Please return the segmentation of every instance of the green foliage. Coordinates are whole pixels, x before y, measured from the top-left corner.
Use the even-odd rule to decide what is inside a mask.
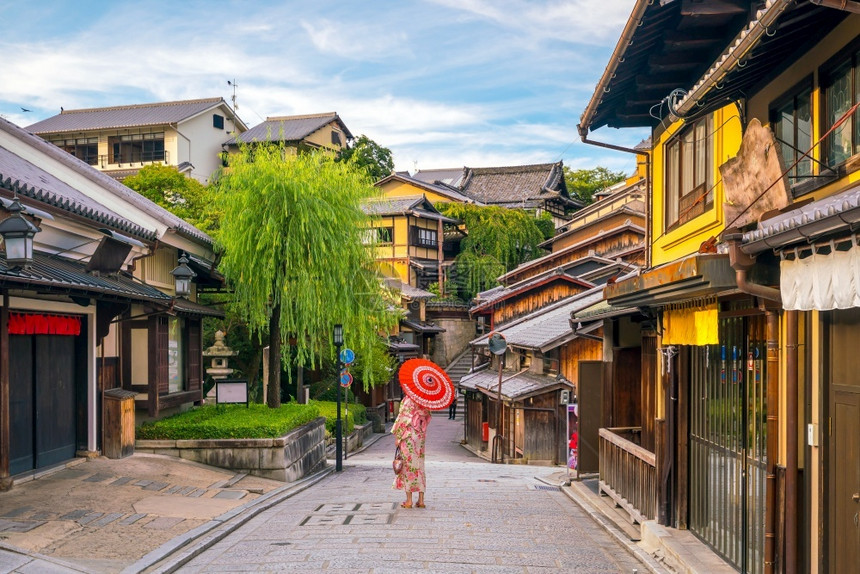
[[[343,424],[343,431],[345,435],[353,432],[355,424],[362,424],[367,421],[366,409],[362,404],[349,403],[347,412],[346,402],[342,402],[341,409],[341,417]],[[318,407],[321,416],[326,417],[326,429],[329,433],[334,434],[336,425],[337,413],[337,406],[336,402],[326,401],[327,402],[309,401],[311,405]]]
[[[326,403],[307,405],[288,403],[277,409],[270,409],[263,405],[251,405],[247,408],[243,405],[209,405],[200,407],[154,422],[146,422],[136,429],[136,439],[164,439],[168,440],[191,439],[273,438],[282,436],[291,430],[308,423],[321,415],[321,406]]]
[[[536,219],[536,223],[542,234],[544,240],[552,238],[555,234],[555,224],[550,214],[546,212],[542,212]]]
[[[123,184],[200,229],[207,232],[211,231],[215,227],[214,214],[209,211],[208,189],[202,184],[196,180],[180,173],[176,167],[159,164],[144,166],[138,173],[123,180]]]
[[[337,161],[350,162],[359,169],[367,173],[371,180],[375,182],[391,174],[394,169],[394,163],[390,149],[381,146],[366,136],[361,134],[350,147],[344,148],[338,153]]]
[[[251,151],[246,145],[230,158],[230,165],[216,183],[215,204],[225,213],[216,237],[224,253],[219,269],[228,279],[234,291],[236,312],[252,333],[261,337],[268,329],[273,309],[279,309],[279,333],[282,344],[294,339],[296,362],[312,369],[321,364],[321,360],[334,354],[331,336],[333,325],[343,324],[345,343],[360,356],[371,353],[381,333],[389,332],[397,320],[383,299],[381,283],[373,272],[372,253],[362,244],[362,233],[369,221],[359,205],[365,200],[377,196],[380,191],[349,163],[336,162],[323,153],[291,155],[279,146],[260,146]],[[372,369],[364,368],[363,383],[368,388],[376,379]],[[285,361],[290,353],[281,353]]]
[[[496,206],[477,206],[473,204],[441,203],[435,206],[445,215],[462,221],[469,234],[461,241],[461,251],[456,260],[457,283],[460,297],[467,300],[479,292],[497,285],[497,278],[522,263],[541,255],[538,245],[545,239],[542,223],[527,211]]]
[[[599,166],[592,169],[585,169],[573,170],[568,167],[564,167],[564,176],[566,186],[570,195],[588,204],[594,201],[593,197],[594,193],[601,191],[615,184],[625,180],[627,176],[624,172],[614,172],[604,167]]]

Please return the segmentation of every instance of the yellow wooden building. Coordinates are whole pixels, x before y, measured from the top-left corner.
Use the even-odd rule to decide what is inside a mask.
[[[860,561],[860,496],[860,379],[850,343],[860,332],[855,233],[860,195],[860,112],[860,18],[857,2],[769,2],[694,3],[637,1],[616,48],[581,119],[579,130],[585,144],[594,142],[591,132],[603,126],[649,128],[653,144],[651,152],[608,144],[610,148],[636,155],[653,176],[647,193],[648,267],[643,273],[606,287],[604,309],[634,309],[650,320],[631,326],[607,317],[606,324],[627,339],[640,340],[641,425],[615,420],[615,427],[637,426],[638,439],[613,428],[601,429],[608,457],[601,460],[601,488],[624,503],[634,519],[691,531],[740,572],[850,572]],[[618,357],[606,352],[603,360],[610,366]],[[626,459],[608,455],[617,451],[635,455]]]

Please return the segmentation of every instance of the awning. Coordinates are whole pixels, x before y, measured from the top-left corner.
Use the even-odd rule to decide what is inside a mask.
[[[719,307],[715,300],[706,304],[689,307],[669,307],[663,311],[663,324],[662,345],[684,345],[701,346],[715,344],[719,344],[718,327],[718,321]]]
[[[202,316],[223,318],[225,314],[222,310],[195,302],[182,298],[174,298],[172,309],[180,315],[194,317],[202,317]]]
[[[502,400],[522,400],[529,397],[542,394],[560,389],[573,389],[573,385],[563,377],[548,376],[525,372],[514,373],[502,371]],[[462,389],[479,391],[493,398],[498,397],[498,372],[490,369],[486,369],[466,375],[459,381]]]
[[[166,306],[170,305],[172,297],[151,286],[141,283],[125,273],[105,274],[89,274],[84,264],[65,258],[36,253],[31,267],[9,269],[4,258],[0,260],[0,287],[63,294],[68,296],[123,301],[155,303]]]
[[[445,329],[432,322],[425,321],[401,320],[400,325],[418,333],[441,333],[446,331]]]
[[[605,286],[604,295],[609,304],[618,307],[658,306],[670,303],[705,297],[731,289],[737,289],[735,270],[730,266],[728,254],[695,254],[649,270],[639,275]]]

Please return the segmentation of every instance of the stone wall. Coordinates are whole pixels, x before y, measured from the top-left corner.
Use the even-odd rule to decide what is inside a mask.
[[[446,331],[435,336],[435,347],[431,360],[444,367],[459,355],[467,348],[470,341],[476,338],[476,322],[470,319],[447,317],[434,317],[433,321]]]
[[[325,418],[319,418],[276,439],[224,439],[202,440],[137,440],[135,446],[136,451],[173,456],[235,471],[287,482],[298,480],[326,464],[325,441]]]

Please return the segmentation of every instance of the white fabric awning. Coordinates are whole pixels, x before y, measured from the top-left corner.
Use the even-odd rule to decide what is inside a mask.
[[[822,311],[860,307],[860,247],[854,239],[849,249],[845,250],[832,249],[828,254],[816,253],[814,247],[810,256],[803,258],[783,259],[780,264],[782,301],[784,309],[801,311],[816,310]]]

